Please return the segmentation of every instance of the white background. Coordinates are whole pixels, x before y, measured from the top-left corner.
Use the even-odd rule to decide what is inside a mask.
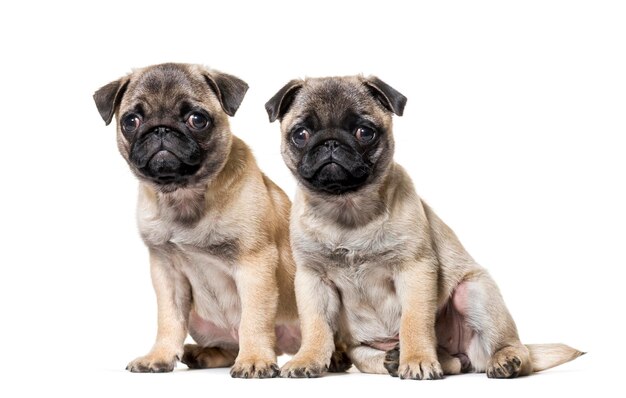
[[[256,396],[377,396],[453,394],[516,396],[605,392],[615,386],[625,353],[623,346],[625,211],[626,12],[620,2],[589,1],[459,2],[357,1],[276,2],[268,1],[138,2],[109,0],[105,2],[24,2],[0,5],[1,63],[1,185],[0,328],[0,396],[52,395],[81,396],[206,396],[252,394]],[[296,186],[279,155],[279,125],[268,123],[263,104],[286,82],[294,77],[374,73],[409,98],[404,117],[395,119],[396,158],[411,174],[420,194],[457,233],[472,255],[492,272],[517,323],[523,342],[563,342],[590,353],[571,363],[531,377],[509,381],[489,380],[483,375],[463,375],[436,382],[401,381],[385,376],[352,374],[311,380],[232,380],[226,370],[187,371],[182,364],[174,374],[140,375],[124,372],[125,363],[150,349],[155,333],[155,302],[149,278],[147,255],[135,229],[136,182],[116,150],[114,126],[105,127],[90,97],[96,89],[137,67],[168,61],[201,63],[237,75],[249,83],[250,89],[231,125],[234,132],[250,144],[263,170],[292,197]]]

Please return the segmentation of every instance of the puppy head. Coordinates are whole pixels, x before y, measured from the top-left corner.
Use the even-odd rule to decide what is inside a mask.
[[[285,163],[300,182],[309,190],[326,195],[338,195],[357,191],[365,186],[379,181],[392,163],[394,144],[392,133],[392,114],[402,115],[407,98],[376,77],[349,76],[344,77],[310,78],[303,80],[292,80],[267,102],[266,108],[271,122],[280,118],[283,137],[282,152]]]
[[[207,69],[197,65],[168,63],[146,67],[110,83],[96,91],[94,98],[98,111],[107,125],[112,121],[114,114],[117,120],[117,139],[120,152],[138,178],[151,184],[163,193],[205,182],[217,175],[227,161],[232,140],[227,117],[235,114],[248,88],[247,84],[236,77]]]

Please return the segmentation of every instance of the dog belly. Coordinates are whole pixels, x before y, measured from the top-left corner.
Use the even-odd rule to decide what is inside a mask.
[[[191,287],[192,303],[192,312],[190,318],[190,330],[192,326],[199,331],[204,331],[203,335],[214,337],[235,336],[241,317],[241,306],[236,284],[233,275],[233,265],[225,263],[218,258],[202,253],[187,251],[182,266],[182,270]],[[228,339],[231,343],[233,338]]]
[[[238,331],[238,325],[227,329],[219,326],[212,322],[202,318],[195,310],[192,310],[189,319],[189,333],[198,344],[204,347],[217,347],[231,349],[237,349],[239,340]],[[299,326],[296,324],[286,325],[278,325],[275,327],[276,341],[276,345],[278,349],[278,354],[286,353],[292,355],[298,351],[301,343],[301,335]]]
[[[461,283],[457,287],[448,301],[445,305],[438,313],[436,323],[436,331],[439,347],[444,348],[450,355],[467,355],[475,334],[466,320],[465,314],[468,305],[467,296],[467,288],[465,283]]]
[[[348,286],[341,286],[342,296],[344,302],[345,312],[341,315],[345,322],[343,326],[353,345],[366,345],[379,350],[386,351],[394,348],[399,342],[399,332],[401,312],[401,308],[396,295],[389,290],[384,294],[372,294],[375,289],[365,293],[356,289],[348,289]],[[484,362],[478,358],[482,356],[482,348],[476,334],[468,323],[465,315],[469,304],[467,294],[467,286],[465,282],[458,285],[448,301],[438,312],[436,322],[436,333],[439,347],[444,349],[451,355],[467,360],[471,358],[473,362]]]
[[[444,307],[438,312],[436,322],[436,333],[439,347],[444,348],[450,355],[466,355],[475,349],[475,334],[464,317],[467,306],[466,288],[464,284],[460,284]],[[365,311],[356,311],[353,307],[348,316],[348,326],[352,335],[360,343],[382,351],[387,351],[394,348],[399,342],[398,329],[394,332],[386,328],[384,323],[376,318],[374,313]]]
[[[366,319],[356,316],[350,322],[348,326],[349,333],[353,345],[367,345],[380,350],[388,350],[395,347],[399,340],[399,327],[391,327],[381,320],[373,318]]]
[[[296,324],[289,325],[288,323],[284,325],[278,325],[275,327],[276,339],[276,343],[278,350],[277,354],[282,354],[284,353],[292,355],[296,353],[300,347],[301,343],[301,332],[299,326]]]
[[[218,258],[202,253],[188,252],[182,269],[191,285],[193,306],[189,319],[189,333],[198,344],[205,347],[238,348],[239,337],[238,332],[241,316],[241,305],[234,277],[232,275],[233,265],[225,263]],[[275,327],[277,350],[281,353],[295,354],[300,347],[301,339],[300,329],[297,322],[293,324],[280,324]]]
[[[354,345],[364,344],[378,349],[393,348],[398,341],[401,311],[401,307],[394,290],[378,285],[366,292],[359,289],[342,289],[342,298],[344,307],[341,315],[343,334],[349,336],[347,340]]]
[[[398,345],[399,341],[399,336],[397,336],[397,337],[380,341],[371,341],[366,343],[365,345],[367,345],[378,350],[384,351],[388,351],[395,348]]]
[[[216,324],[203,318],[194,310],[192,310],[189,319],[189,333],[196,343],[204,347],[234,348],[238,346],[238,335],[236,326],[229,329],[217,326]]]

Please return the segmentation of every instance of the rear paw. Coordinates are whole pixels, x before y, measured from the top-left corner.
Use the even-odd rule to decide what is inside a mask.
[[[443,372],[439,362],[435,359],[417,357],[409,360],[405,363],[399,365],[398,374],[401,379],[424,380],[435,380],[443,378]]]
[[[460,353],[454,355],[452,356],[456,358],[460,361],[461,365],[461,373],[467,373],[472,372],[475,370],[474,369],[469,358],[466,354]]]
[[[346,371],[351,368],[352,364],[351,360],[346,352],[342,350],[338,350],[333,352],[330,363],[328,367],[328,371],[332,373],[341,373]]]
[[[517,357],[513,357],[505,360],[501,362],[491,362],[488,367],[486,371],[487,377],[492,378],[511,378],[518,377],[520,372],[521,366],[521,360]]]
[[[230,350],[214,347],[204,347],[194,344],[186,344],[184,347],[184,353],[182,357],[181,362],[188,366],[189,369],[200,369],[222,367],[229,367],[234,364],[237,354],[237,350]]]
[[[186,344],[184,347],[184,353],[182,357],[181,362],[188,366],[189,369],[200,369],[204,368],[203,363],[202,357],[203,347],[193,344]]]
[[[398,377],[400,350],[399,343],[393,349],[386,351],[385,355],[384,364],[385,368],[392,377]]]
[[[529,357],[526,352],[515,347],[505,347],[495,353],[489,361],[487,365],[486,373],[488,378],[513,378],[526,375],[530,373]]]

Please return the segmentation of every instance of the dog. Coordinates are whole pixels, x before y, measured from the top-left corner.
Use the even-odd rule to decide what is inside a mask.
[[[284,377],[314,377],[322,375],[329,362],[335,341],[346,343],[349,357],[360,372],[387,373],[405,379],[441,379],[445,373],[484,372],[491,378],[509,378],[526,375],[564,363],[583,354],[564,344],[525,345],[520,342],[515,324],[493,279],[465,250],[454,233],[417,194],[407,172],[393,161],[394,145],[392,115],[402,116],[407,98],[377,77],[349,76],[292,80],[279,90],[265,105],[271,122],[280,119],[282,136],[281,150],[284,161],[299,183],[291,214],[290,229],[292,249],[297,266],[295,285],[303,338],[301,349],[280,371]]]
[[[248,146],[230,132],[228,117],[234,116],[249,86],[239,78],[197,65],[167,63],[139,69],[98,89],[93,96],[99,113],[107,125],[117,116],[117,140],[119,151],[139,181],[138,224],[142,239],[149,250],[152,281],[157,296],[158,326],[156,342],[149,353],[130,362],[126,368],[132,372],[171,372],[179,359],[190,368],[232,367],[231,376],[241,378],[265,378],[279,375],[276,354],[296,352],[301,342],[293,286],[295,266],[291,255],[288,228],[290,201],[283,191],[261,172]],[[183,345],[188,333],[197,344]]]

